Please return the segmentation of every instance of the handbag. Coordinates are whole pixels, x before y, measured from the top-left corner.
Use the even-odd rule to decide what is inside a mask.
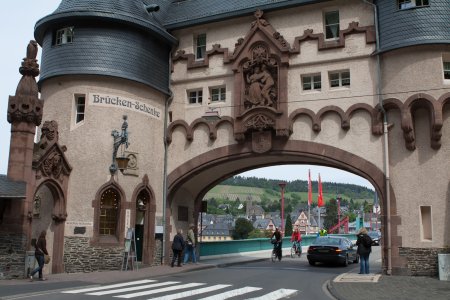
[[[49,263],[51,259],[49,255],[45,254],[44,255],[44,263],[47,264]]]

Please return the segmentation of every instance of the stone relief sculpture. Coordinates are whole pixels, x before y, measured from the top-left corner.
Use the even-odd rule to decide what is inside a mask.
[[[276,88],[277,78],[277,61],[268,57],[268,51],[266,47],[262,45],[256,45],[251,52],[251,61],[245,63],[243,67],[245,78],[245,99],[244,104],[246,109],[248,109],[259,106],[267,106],[276,108],[277,96]]]

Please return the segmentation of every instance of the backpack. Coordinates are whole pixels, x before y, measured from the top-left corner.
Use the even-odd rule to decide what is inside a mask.
[[[370,236],[366,235],[363,235],[362,238],[362,242],[363,246],[367,248],[371,247],[372,243],[372,238],[371,240]]]

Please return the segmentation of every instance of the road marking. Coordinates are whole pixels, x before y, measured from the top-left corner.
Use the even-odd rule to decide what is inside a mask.
[[[120,289],[116,289],[105,291],[96,292],[92,293],[88,293],[87,295],[94,295],[98,296],[111,294],[115,294],[125,292],[140,290],[146,289],[163,286],[176,284],[180,282],[174,281],[166,281],[168,282],[163,282],[145,285],[140,285],[142,286],[124,288]]]
[[[295,295],[298,293],[298,290],[290,289],[279,289],[277,290],[272,292],[268,294],[254,298],[249,298],[245,300],[276,300],[281,299]]]
[[[115,296],[113,297],[124,298],[130,298],[148,295],[159,293],[176,290],[180,289],[184,289],[198,286],[205,285],[205,283],[188,283],[190,284],[178,285],[170,287],[157,289],[153,290],[135,293]]]
[[[122,287],[127,286],[140,284],[145,283],[155,282],[157,280],[139,280],[141,281],[136,281],[123,283],[110,285],[93,287],[94,288],[87,288],[72,290],[64,291],[61,293],[69,293],[73,294],[78,293],[83,293],[87,292],[103,290],[113,288]]]
[[[254,287],[246,287],[238,289],[237,289],[226,292],[219,294],[218,294],[208,297],[197,300],[221,300],[230,298],[245,294],[251,292],[259,290],[263,289],[262,288]]]
[[[162,297],[147,299],[150,300],[170,300],[188,297],[192,297],[191,296],[209,292],[214,291],[228,287],[232,286],[231,285],[227,285],[219,284],[220,285],[216,285],[199,289],[195,290],[188,291],[170,295],[162,296]]]

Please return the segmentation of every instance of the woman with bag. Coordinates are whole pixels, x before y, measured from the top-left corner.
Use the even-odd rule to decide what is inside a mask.
[[[371,251],[371,245],[372,241],[370,237],[366,228],[362,227],[358,232],[356,245],[358,246],[357,251],[358,254],[360,258],[360,272],[357,274],[368,274],[370,273],[369,266],[369,258]]]
[[[43,277],[43,269],[45,261],[45,256],[48,256],[48,252],[46,248],[46,232],[44,229],[40,234],[38,240],[36,241],[35,248],[35,257],[38,263],[38,267],[31,272],[29,277],[31,282],[32,280],[33,282],[33,277],[35,273],[39,272],[39,279],[43,281],[47,279]]]
[[[186,248],[184,258],[184,264],[188,264],[187,263],[189,259],[189,256],[192,256],[192,262],[194,263],[198,262],[196,261],[195,248],[195,235],[193,229],[195,228],[194,224],[190,224],[189,229],[187,235],[186,244]]]

